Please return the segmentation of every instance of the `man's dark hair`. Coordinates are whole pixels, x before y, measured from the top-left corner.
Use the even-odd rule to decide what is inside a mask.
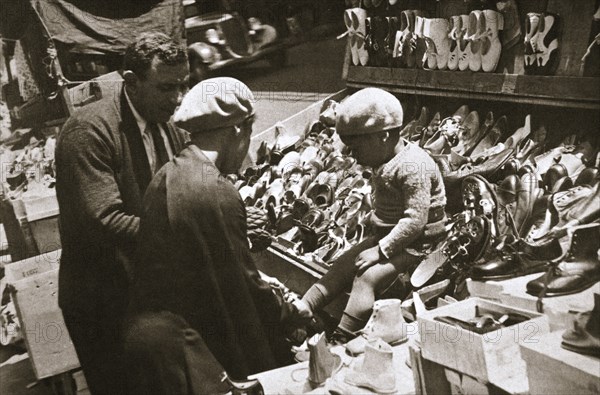
[[[140,79],[145,79],[150,68],[153,60],[156,57],[163,63],[167,65],[175,65],[187,63],[187,51],[185,47],[162,32],[146,32],[137,37],[135,41],[127,47],[124,58],[124,69],[133,71]]]

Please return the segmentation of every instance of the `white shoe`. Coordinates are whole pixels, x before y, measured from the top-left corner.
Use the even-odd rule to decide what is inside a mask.
[[[393,352],[392,347],[381,339],[377,339],[368,343],[365,350],[364,360],[360,363],[356,364],[351,371],[347,372],[345,378],[345,382],[355,386],[369,389],[382,394],[392,393],[396,391],[396,380],[393,362]]]
[[[449,30],[449,23],[447,19],[441,18],[425,18],[423,26],[423,35],[427,48],[426,56],[427,58],[427,68],[434,69],[443,70],[447,68],[449,55],[450,55],[450,40],[448,36]]]
[[[349,354],[355,356],[363,353],[368,342],[374,339],[379,338],[392,345],[398,344],[407,340],[407,333],[406,324],[402,315],[401,302],[399,299],[384,299],[375,301],[372,314],[366,325],[361,331],[361,335],[346,344],[346,349]]]
[[[467,38],[470,42],[468,57],[469,61],[469,70],[476,72],[481,70],[481,50],[482,44],[481,37],[485,29],[485,17],[482,10],[474,10],[469,15],[469,23],[467,33]]]
[[[483,16],[485,23],[485,31],[481,37],[481,56],[482,70],[485,72],[491,72],[495,71],[501,54],[502,46],[499,36],[499,30],[503,30],[504,26],[504,22],[503,15],[496,11],[492,10],[483,10]]]

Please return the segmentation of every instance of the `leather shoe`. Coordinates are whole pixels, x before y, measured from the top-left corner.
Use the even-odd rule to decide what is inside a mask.
[[[600,206],[597,201],[600,201],[600,183],[597,183],[593,188],[585,185],[576,186],[566,191],[554,194],[550,201],[545,221],[532,237],[536,239],[559,237],[564,236],[569,228],[576,226],[593,222],[600,218]]]
[[[536,296],[557,296],[581,292],[590,287],[600,280],[600,260],[598,256],[598,250],[600,246],[600,223],[595,223],[572,228],[569,230],[570,236],[570,247],[563,260],[558,260],[544,275],[527,283],[527,293]]]
[[[433,117],[429,123],[427,127],[421,128],[420,134],[418,133],[410,139],[414,141],[418,140],[419,146],[423,147],[428,140],[435,135],[439,127],[441,120],[441,113],[437,112]]]
[[[562,250],[560,244],[557,239],[553,239],[548,243],[544,245],[535,245],[529,244],[519,238],[513,245],[506,245],[502,252],[502,257],[486,263],[474,266],[471,272],[472,279],[481,281],[503,279],[511,278],[533,273],[544,271],[547,267],[549,262],[556,259],[562,255]]]
[[[411,121],[402,129],[399,136],[404,138],[409,139],[419,130],[426,127],[429,119],[429,109],[426,107],[422,107],[419,117]]]
[[[600,169],[597,167],[588,167],[582,170],[575,180],[574,185],[584,185],[595,186],[600,180]]]
[[[534,205],[543,197],[543,190],[539,188],[537,179],[535,175],[531,173],[528,173],[521,177],[520,187],[517,191],[517,207],[514,218],[515,225],[520,237],[525,237],[528,233],[531,226],[531,217],[534,209]]]
[[[563,334],[561,347],[568,350],[582,354],[591,355],[600,358],[600,294],[595,293],[594,296],[594,307],[592,311],[578,313],[574,320],[572,328],[567,329]]]
[[[473,150],[470,154],[470,156],[475,157],[481,154],[496,145],[501,138],[501,137],[505,135],[508,128],[507,120],[506,116],[502,116],[497,120],[489,131],[485,135],[481,141],[475,146]]]
[[[500,169],[514,154],[514,150],[510,148],[507,148],[499,152],[486,158],[481,158],[480,162],[469,163],[462,166],[457,170],[451,172],[444,177],[444,181],[447,183],[454,183],[470,175],[482,175],[492,182],[499,178],[495,175]]]

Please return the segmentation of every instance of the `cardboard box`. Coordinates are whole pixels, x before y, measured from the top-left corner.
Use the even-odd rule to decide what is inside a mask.
[[[79,362],[73,344],[66,327],[62,313],[58,305],[58,268],[49,271],[19,280],[12,283],[12,296],[17,312],[24,338],[35,375],[38,380],[64,373],[79,367]]]
[[[57,250],[40,255],[15,262],[9,263],[5,265],[5,281],[8,283],[13,283],[20,280],[40,274],[53,270],[58,270],[61,253],[62,250]]]
[[[527,380],[525,364],[520,355],[519,343],[536,342],[544,334],[550,332],[547,317],[541,314],[511,307],[477,298],[471,298],[466,300],[447,305],[425,313],[418,316],[419,329],[421,337],[422,353],[424,358],[450,368],[461,373],[466,374],[483,383],[491,383],[501,387],[506,387],[507,382],[521,383]],[[489,310],[501,313],[514,313],[530,317],[530,320],[481,335],[475,332],[434,320],[440,316],[449,316],[466,321],[476,316],[477,309]]]
[[[537,306],[538,298],[526,293],[526,286],[528,282],[542,276],[541,272],[528,275],[505,280],[487,281],[486,282],[467,279],[467,287],[470,295],[495,301],[502,304],[513,306],[527,310],[537,311]],[[551,297],[546,297],[542,299],[542,310],[544,314],[548,316],[551,331],[555,331],[565,329],[570,326],[577,311],[589,311],[593,309],[593,293],[600,293],[600,282],[583,291],[575,294]]]
[[[525,343],[521,345],[521,355],[526,362],[530,393],[534,395],[568,394],[589,395],[600,393],[600,359],[580,354],[561,348],[562,336],[563,331],[557,331],[542,336],[537,343]]]

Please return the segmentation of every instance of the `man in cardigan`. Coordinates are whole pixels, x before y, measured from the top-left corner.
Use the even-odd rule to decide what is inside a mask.
[[[248,151],[254,117],[253,95],[246,85],[232,78],[221,77],[203,81],[190,90],[175,114],[174,122],[191,133],[191,144],[157,173],[146,192],[140,226],[139,250],[131,299],[132,316],[127,321],[125,345],[130,392],[149,394],[198,394],[226,392],[230,389],[219,377],[224,370],[233,380],[244,380],[248,375],[275,368],[291,362],[290,344],[286,341],[287,328],[293,329],[291,319],[295,317],[293,305],[286,303],[261,279],[250,254],[247,237],[246,210],[238,192],[225,175],[238,172]]]
[[[184,147],[184,133],[168,122],[187,88],[188,67],[186,49],[162,33],[145,33],[126,49],[123,76],[124,84],[115,84],[113,93],[107,94],[100,100],[83,108],[69,119],[59,135],[56,151],[57,195],[60,211],[60,233],[63,248],[59,276],[59,303],[90,390],[92,394],[115,394],[124,393],[121,345],[121,329],[128,302],[128,286],[131,280],[132,253],[135,249],[143,194],[154,173]]]

